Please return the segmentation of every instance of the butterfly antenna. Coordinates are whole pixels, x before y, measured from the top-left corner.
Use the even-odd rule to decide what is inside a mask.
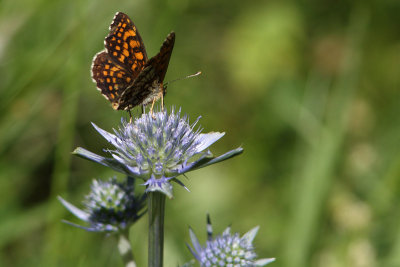
[[[169,86],[168,85],[168,84],[181,80],[189,78],[195,77],[201,74],[203,72],[199,71],[197,73],[190,75],[189,75],[185,77],[179,78],[165,83],[165,87]]]

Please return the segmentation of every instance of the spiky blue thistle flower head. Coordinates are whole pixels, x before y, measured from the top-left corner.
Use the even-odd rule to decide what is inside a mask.
[[[95,128],[115,149],[105,149],[111,156],[111,158],[103,157],[90,152],[82,148],[78,148],[73,152],[82,157],[112,168],[118,171],[134,177],[143,179],[147,188],[147,192],[158,191],[163,193],[172,199],[172,186],[169,181],[174,181],[184,185],[175,177],[189,171],[200,168],[222,161],[239,154],[242,152],[242,148],[240,148],[230,151],[219,157],[214,157],[208,148],[225,134],[217,132],[202,133],[200,128],[195,129],[197,123],[200,118],[190,125],[188,116],[182,115],[180,109],[177,111],[171,108],[171,112],[163,111],[152,114],[144,114],[140,117],[135,119],[132,123],[122,120],[121,126],[112,133],[106,131],[93,124]]]
[[[128,178],[124,183],[118,182],[114,177],[107,181],[93,180],[90,193],[85,198],[83,202],[85,209],[83,210],[79,209],[60,197],[58,198],[66,208],[77,217],[90,225],[88,226],[80,226],[67,222],[72,225],[91,231],[105,232],[110,231],[117,231],[125,229],[135,222],[145,213],[143,209],[145,205],[145,195],[137,197],[134,192],[133,178]]]
[[[241,237],[238,233],[231,234],[230,227],[226,228],[222,234],[212,238],[212,232],[211,223],[208,226],[208,239],[206,242],[205,246],[201,246],[193,231],[189,229],[192,244],[194,248],[192,248],[188,245],[189,248],[201,267],[220,267],[224,266],[229,267],[249,267],[264,266],[274,261],[274,258],[256,259],[257,255],[254,250],[254,247],[252,243],[258,231],[259,226],[252,229]]]

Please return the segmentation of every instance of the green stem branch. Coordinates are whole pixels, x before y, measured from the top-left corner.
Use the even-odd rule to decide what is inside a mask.
[[[159,192],[150,192],[148,198],[149,227],[149,233],[148,256],[148,267],[163,267],[163,254],[164,232],[164,223],[165,201],[165,195]]]

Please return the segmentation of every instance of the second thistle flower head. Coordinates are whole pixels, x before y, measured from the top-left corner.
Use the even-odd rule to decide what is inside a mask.
[[[172,187],[169,181],[172,180],[182,184],[175,178],[179,175],[189,171],[210,165],[229,158],[241,153],[243,149],[239,148],[231,151],[219,157],[213,157],[211,153],[208,149],[212,144],[221,138],[225,134],[220,132],[201,133],[201,129],[195,127],[199,119],[190,125],[187,115],[181,116],[181,111],[172,109],[170,113],[166,111],[154,113],[154,117],[150,114],[144,114],[132,123],[128,123],[122,120],[122,125],[112,133],[105,131],[93,124],[96,130],[110,143],[114,146],[114,150],[105,150],[111,154],[112,158],[106,158],[92,153],[81,148],[76,148],[75,153],[81,156],[107,166],[131,176],[146,180],[147,191],[159,191],[166,194],[167,196],[172,197]]]
[[[94,180],[91,187],[91,191],[85,198],[84,204],[86,207],[86,211],[90,214],[89,219],[92,223],[101,225],[105,224],[116,225],[120,228],[124,228],[134,221],[135,221],[141,216],[139,212],[144,207],[144,198],[140,199],[135,196],[133,191],[134,189],[133,184],[131,184],[129,178],[126,183],[118,183],[114,177],[110,181]]]
[[[59,196],[59,199],[66,208],[77,217],[90,225],[88,226],[80,226],[70,223],[69,224],[91,231],[101,232],[118,231],[125,229],[135,222],[145,213],[144,209],[145,203],[145,195],[137,196],[134,192],[134,178],[128,177],[125,182],[119,182],[114,178],[112,178],[107,181],[93,180],[90,193],[86,196],[84,202],[85,210],[79,209]]]

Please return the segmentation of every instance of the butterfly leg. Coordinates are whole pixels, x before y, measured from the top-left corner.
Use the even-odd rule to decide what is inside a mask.
[[[161,93],[161,110],[164,111],[164,95],[165,94]]]
[[[155,97],[152,102],[151,108],[150,109],[150,113],[153,119],[155,119],[155,117],[153,113],[154,103],[155,105],[156,99]]]
[[[128,110],[128,113],[130,118],[129,123],[131,124],[133,119],[132,112],[131,114],[131,110]]]

